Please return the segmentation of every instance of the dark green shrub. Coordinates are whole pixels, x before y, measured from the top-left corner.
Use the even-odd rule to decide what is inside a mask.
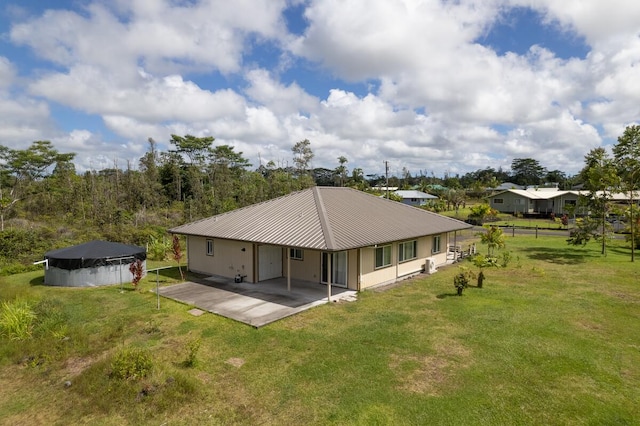
[[[466,273],[464,272],[459,272],[454,278],[454,287],[456,288],[458,296],[461,296],[463,291],[468,285],[469,284],[469,280]]]

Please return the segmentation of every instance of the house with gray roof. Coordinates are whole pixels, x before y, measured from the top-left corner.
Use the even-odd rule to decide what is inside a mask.
[[[510,213],[515,214],[547,216],[552,214],[559,215],[575,211],[580,195],[580,191],[565,191],[554,188],[533,188],[529,189],[510,189],[499,192],[488,197],[490,207],[502,213]]]
[[[431,200],[437,200],[439,197],[417,190],[397,190],[393,193],[402,198],[402,202],[409,205],[414,206],[423,206],[427,204]]]
[[[424,271],[433,272],[438,266],[447,263],[447,246],[454,241],[457,232],[472,227],[466,223],[417,208],[350,188],[334,187],[314,187],[301,191],[173,228],[169,232],[187,236],[188,267],[192,271],[207,275],[241,279],[253,283],[278,278],[339,286],[354,290],[361,290],[378,285],[392,283]]]

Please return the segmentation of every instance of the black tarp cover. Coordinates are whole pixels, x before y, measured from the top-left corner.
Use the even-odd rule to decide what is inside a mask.
[[[44,257],[48,262],[48,266],[69,270],[97,267],[120,263],[119,258],[133,256],[131,259],[122,259],[123,264],[132,263],[136,258],[142,261],[146,260],[146,250],[141,247],[119,243],[95,240],[83,244],[47,252]]]

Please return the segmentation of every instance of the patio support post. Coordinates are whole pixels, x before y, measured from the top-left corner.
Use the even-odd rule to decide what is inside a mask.
[[[327,257],[328,261],[327,286],[327,298],[329,304],[331,301],[331,292],[332,272],[332,252],[329,252]]]
[[[458,253],[457,250],[457,231],[454,231],[454,260],[453,258],[454,264],[457,260]]]
[[[287,289],[289,293],[291,290],[291,267],[290,269],[291,263],[290,265],[291,255],[290,257],[291,252],[290,248],[287,248]]]

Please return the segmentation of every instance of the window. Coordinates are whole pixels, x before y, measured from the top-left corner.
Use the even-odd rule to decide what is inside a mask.
[[[441,237],[439,234],[438,236],[434,236],[433,239],[432,253],[439,253],[441,250]]]
[[[401,262],[417,258],[417,243],[414,239],[414,241],[404,242],[399,244],[398,249],[398,261]]]
[[[564,200],[564,205],[567,206],[565,205],[570,205],[575,206],[577,204],[577,200]]]
[[[501,198],[495,198],[494,200],[494,204],[503,204],[504,202],[505,201]]]
[[[207,239],[206,242],[206,254],[209,256],[213,256],[214,254],[214,244],[213,240]]]
[[[379,247],[375,248],[375,269],[380,268],[392,265],[391,264],[391,245]]]
[[[290,259],[295,260],[303,260],[303,250],[298,248],[290,248]]]
[[[521,205],[519,204],[524,204],[523,201],[523,199],[517,198],[514,200],[514,204],[516,204]]]

